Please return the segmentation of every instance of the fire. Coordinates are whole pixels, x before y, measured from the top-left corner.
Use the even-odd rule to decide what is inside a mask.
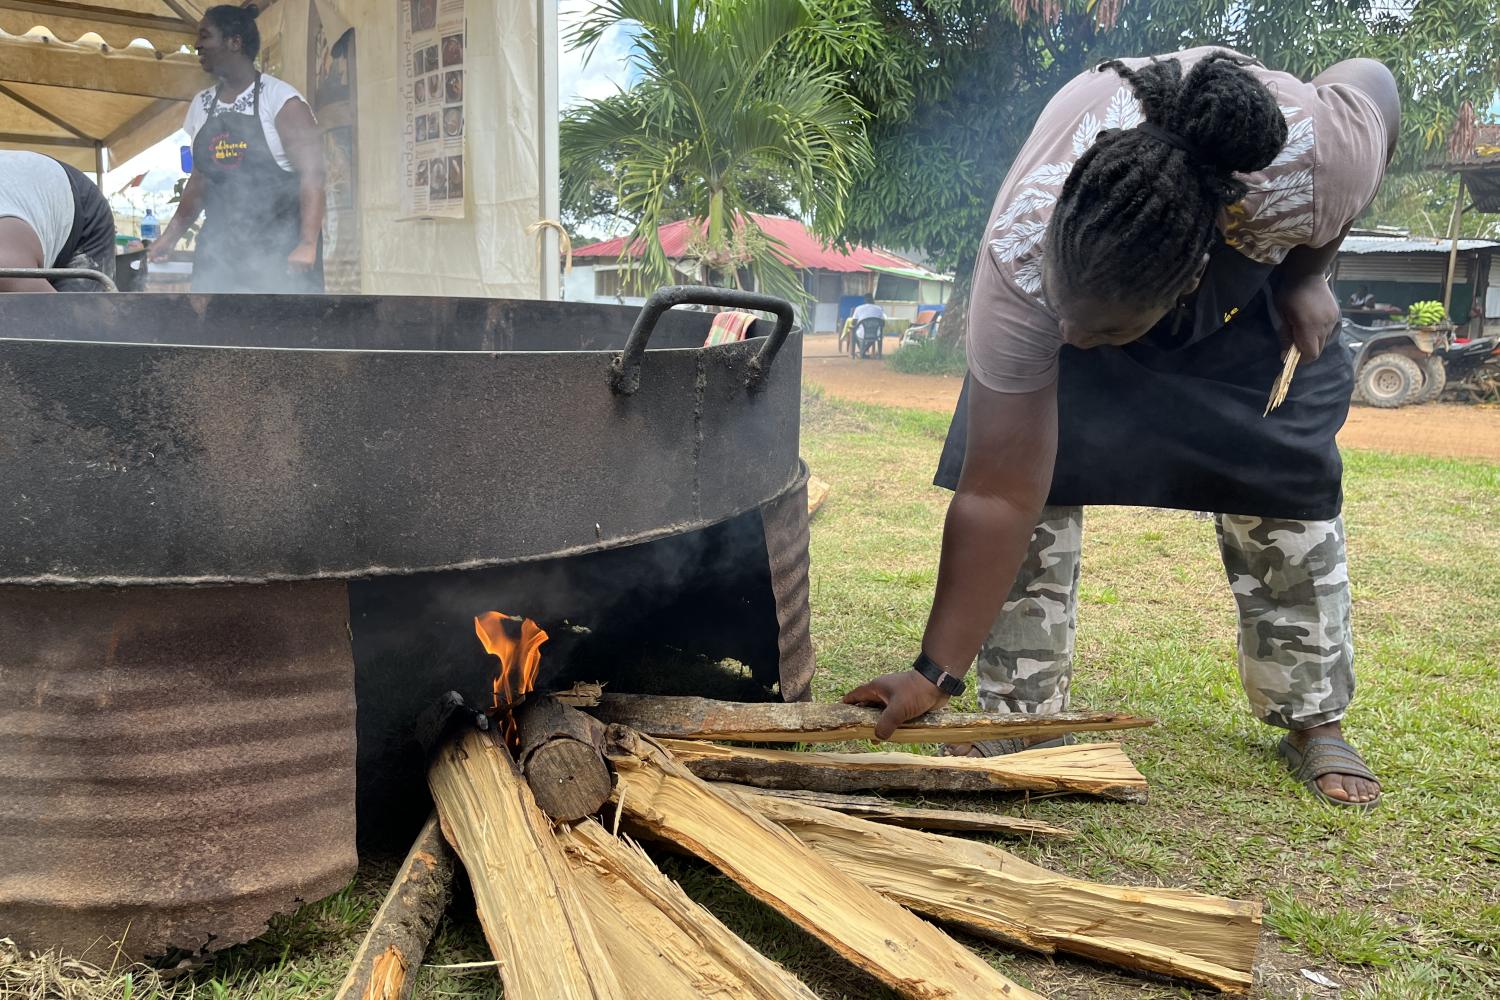
[[[540,647],[549,640],[548,633],[529,618],[518,618],[491,611],[474,618],[476,632],[485,650],[499,658],[500,667],[493,681],[494,708],[506,712],[535,687],[540,667],[541,659]]]

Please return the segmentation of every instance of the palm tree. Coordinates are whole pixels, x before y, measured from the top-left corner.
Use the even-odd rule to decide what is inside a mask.
[[[805,297],[798,275],[775,257],[776,245],[750,220],[751,198],[771,180],[797,205],[815,231],[830,235],[842,226],[854,177],[872,162],[861,111],[838,78],[816,63],[788,57],[796,42],[833,26],[815,23],[803,0],[601,0],[570,37],[573,46],[593,48],[609,28],[622,23],[635,32],[632,62],[639,80],[627,91],[580,106],[565,116],[560,128],[565,196],[598,185],[601,161],[616,185],[617,212],[635,222],[625,248],[641,247],[644,278],[651,283],[671,282],[673,273],[658,237],[659,226],[684,216],[706,221],[706,233],[695,251],[711,282],[739,285],[739,268],[749,267],[760,288],[795,300]]]

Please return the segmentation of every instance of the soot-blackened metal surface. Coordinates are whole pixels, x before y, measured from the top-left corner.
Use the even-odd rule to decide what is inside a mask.
[[[130,959],[198,954],[256,937],[272,915],[338,890],[355,872],[355,706],[345,584],[331,581],[207,588],[0,588],[0,931],[26,947],[55,948],[111,964],[116,940]]]
[[[609,366],[637,313],[627,308],[564,303],[351,297],[122,296],[0,296],[0,477],[9,492],[0,509],[0,584],[161,584],[364,577],[512,563],[597,550],[698,528],[756,509],[796,481],[801,338],[791,337],[754,393],[744,383],[763,338],[699,350],[710,317],[681,311],[666,314],[644,360],[639,391],[627,396],[611,391]]]

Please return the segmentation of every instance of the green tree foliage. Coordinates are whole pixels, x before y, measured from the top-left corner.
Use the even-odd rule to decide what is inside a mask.
[[[629,91],[570,110],[561,123],[564,201],[575,218],[581,213],[617,215],[632,224],[626,246],[642,246],[645,275],[650,283],[670,282],[673,274],[658,237],[661,224],[683,217],[707,220],[705,237],[693,248],[715,280],[736,285],[747,266],[764,289],[796,299],[804,296],[798,275],[775,258],[775,245],[746,217],[751,210],[798,207],[818,232],[841,231],[854,178],[872,167],[861,109],[821,59],[787,60],[793,39],[814,37],[829,26],[817,26],[803,0],[602,0],[577,29],[570,42],[589,48],[614,25],[625,24],[636,33],[632,59],[640,79]]]
[[[875,165],[859,179],[841,237],[922,251],[939,267],[956,269],[965,281],[995,193],[1046,100],[1070,77],[1105,58],[1166,52],[1201,44],[1223,44],[1256,56],[1270,66],[1307,77],[1344,58],[1377,57],[1390,65],[1402,86],[1405,110],[1397,170],[1415,170],[1436,156],[1460,105],[1466,100],[1485,107],[1495,90],[1500,51],[1500,7],[1495,0],[1262,0],[1256,3],[1193,0],[863,0],[869,15],[886,27],[872,50],[846,50],[840,68],[871,117],[868,127]],[[853,0],[808,0],[816,11]]]

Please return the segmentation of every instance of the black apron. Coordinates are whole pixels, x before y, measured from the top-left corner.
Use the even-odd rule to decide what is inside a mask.
[[[1350,352],[1335,338],[1316,361],[1299,364],[1286,401],[1268,416],[1262,416],[1269,392],[1281,369],[1280,322],[1268,285],[1271,266],[1252,261],[1220,242],[1197,292],[1180,313],[1169,315],[1141,339],[1125,347],[1061,348],[1058,394],[1059,443],[1048,504],[1149,506],[1305,520],[1334,519],[1342,507],[1342,462],[1334,437],[1347,417],[1354,380]],[[967,378],[933,482],[950,490],[957,487],[967,435]]]
[[[260,115],[261,78],[258,73],[252,87],[252,111],[248,115],[220,107],[215,95],[214,110],[199,131],[193,145],[193,168],[204,180],[204,222],[195,247],[192,290],[196,292],[295,293],[323,292],[321,238],[315,265],[309,273],[291,272],[286,259],[301,241],[300,182],[297,173],[282,169],[269,147]]]

